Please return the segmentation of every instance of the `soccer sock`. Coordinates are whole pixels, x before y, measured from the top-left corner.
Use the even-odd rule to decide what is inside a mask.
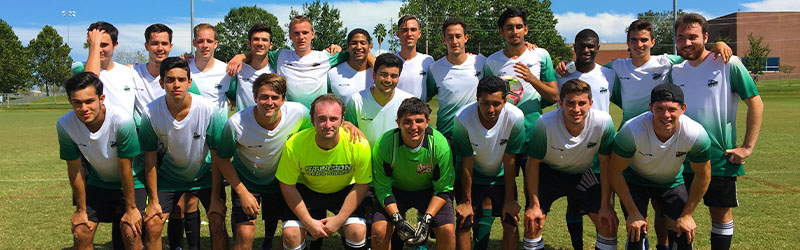
[[[596,246],[595,249],[604,250],[616,250],[617,248],[617,241],[616,237],[606,237],[602,236],[599,234],[597,234]],[[581,248],[573,248],[576,249],[583,249]]]
[[[712,223],[711,237],[710,241],[712,250],[726,250],[730,249],[732,238],[734,231],[734,223],[735,222],[731,221],[726,223]]]
[[[481,217],[479,218],[477,227],[474,230],[474,238],[475,244],[474,249],[488,249],[489,239],[493,222],[494,222],[495,217],[492,216],[492,209],[481,209]]]
[[[566,220],[568,231],[569,232],[573,248],[574,249],[583,249],[583,243],[582,239],[583,229],[583,216],[577,215],[566,215]]]
[[[176,219],[170,218],[167,225],[167,234],[169,246],[169,249],[174,250],[178,249],[182,249],[183,238],[184,230],[184,219]]]
[[[295,247],[290,247],[284,244],[283,243],[283,248],[287,250],[301,250],[305,249],[306,245],[306,241],[304,240],[301,244]]]
[[[639,241],[631,241],[629,236],[627,240],[625,249],[628,250],[642,250],[649,249],[649,243],[647,239],[647,237],[644,231],[640,233],[641,237]]]
[[[200,215],[199,210],[197,211],[188,213],[184,213],[184,224],[186,237],[189,249],[194,250],[199,249],[200,233]]]
[[[535,239],[523,238],[523,249],[526,250],[534,250],[543,249],[544,247],[543,241],[543,237],[541,236]]]
[[[670,250],[670,247],[669,246],[661,245],[657,245],[656,248],[656,250]]]
[[[276,218],[271,218],[264,221],[265,225],[265,235],[263,240],[262,243],[261,249],[264,250],[271,250],[273,241],[277,227],[278,219]]]
[[[692,244],[688,242],[688,237],[686,233],[684,233],[679,237],[677,236],[677,232],[676,232],[672,230],[668,230],[669,243],[670,245],[669,249],[678,250],[689,250],[693,249],[693,245]]]
[[[359,242],[353,242],[349,240],[345,239],[344,249],[348,249],[348,250],[352,249],[354,250],[358,249],[362,249],[364,250],[369,249],[369,247],[366,243],[366,239],[363,240]]]

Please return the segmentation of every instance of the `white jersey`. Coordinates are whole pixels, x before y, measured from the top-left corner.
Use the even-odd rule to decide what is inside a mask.
[[[351,67],[348,63],[342,63],[332,68],[327,72],[328,80],[328,85],[332,93],[336,94],[344,103],[348,102],[347,98],[356,93],[362,90],[367,89],[374,85],[373,74],[373,68],[371,67],[361,71],[357,71]]]
[[[505,154],[515,155],[521,152],[524,144],[524,114],[520,109],[513,105],[508,104],[504,106],[497,118],[496,122],[492,128],[487,129],[480,123],[478,103],[474,101],[458,110],[455,116],[452,148],[457,157],[474,157],[474,167],[473,183],[480,184],[493,184],[491,183],[479,183],[488,179],[496,179],[504,174],[502,161]]]
[[[558,89],[560,90],[564,83],[568,81],[568,80],[577,79],[581,80],[587,83],[591,88],[593,104],[592,109],[602,110],[609,113],[611,92],[615,79],[615,74],[614,70],[602,66],[598,64],[595,64],[594,69],[587,73],[583,73],[579,71],[574,72],[562,77],[557,80]]]
[[[551,59],[549,53],[544,49],[539,48],[532,50],[525,50],[522,55],[514,59],[508,58],[501,50],[494,53],[487,58],[486,63],[487,70],[486,75],[492,75],[500,77],[507,76],[511,76],[519,80],[523,87],[523,95],[517,106],[522,107],[524,103],[533,100],[541,100],[541,96],[529,82],[518,78],[515,72],[514,65],[518,62],[525,64],[534,76],[543,82],[556,81]],[[527,115],[528,111],[523,107],[523,110]]]
[[[100,69],[99,78],[103,84],[103,93],[106,97],[104,103],[108,107],[113,107],[120,111],[123,111],[129,115],[134,116],[136,97],[136,85],[137,73],[131,67],[118,63],[112,61],[113,66],[111,70]],[[85,62],[79,63],[72,64],[71,69],[73,76],[84,71]]]
[[[281,119],[275,128],[271,130],[267,130],[257,123],[254,116],[255,106],[251,106],[231,116],[228,120],[223,130],[217,155],[222,158],[233,158],[232,164],[238,175],[249,191],[264,193],[273,193],[279,189],[268,190],[267,186],[276,184],[275,175],[283,148],[288,138],[303,128],[310,127],[309,110],[299,103],[293,102],[286,102],[280,107]]]
[[[431,56],[424,54],[418,53],[412,58],[408,60],[401,57],[399,52],[394,54],[403,61],[403,67],[398,82],[397,88],[405,91],[424,101],[427,95],[426,90],[427,74],[427,70],[431,64],[435,61]]]
[[[649,111],[650,95],[651,90],[656,86],[663,83],[669,82],[669,75],[672,65],[684,61],[680,56],[672,55],[659,55],[655,56],[651,56],[649,61],[638,67],[634,66],[631,58],[617,59],[606,65],[611,67],[616,74],[618,82],[612,89],[612,101],[622,109],[623,113],[623,119],[621,124],[630,119],[641,114]]]
[[[350,122],[359,128],[366,137],[372,147],[385,132],[397,127],[396,118],[397,120],[397,112],[402,101],[408,98],[414,97],[413,95],[397,88],[392,98],[387,104],[382,106],[374,99],[369,88],[351,95],[347,104],[347,111],[345,115],[345,120]]]
[[[263,74],[273,73],[271,69],[268,65],[261,69],[257,70],[248,64],[244,63],[241,70],[236,77],[237,85],[235,90],[236,102],[236,110],[239,111],[243,110],[256,104],[252,90],[253,84],[257,78]]]
[[[555,170],[572,174],[580,174],[592,167],[594,158],[598,153],[609,156],[613,143],[615,129],[611,117],[606,111],[591,109],[585,121],[584,128],[578,136],[571,136],[565,125],[563,110],[557,109],[540,116],[532,132],[533,138],[529,144],[529,155],[540,160]]]
[[[615,139],[614,153],[622,157],[631,158],[630,168],[625,173],[626,180],[633,183],[646,186],[671,188],[683,183],[682,175],[683,163],[687,158],[692,162],[704,162],[708,160],[709,139],[704,127],[684,114],[680,116],[678,129],[665,143],[658,139],[653,129],[653,113],[647,112],[631,119],[621,128]]]
[[[486,60],[485,56],[480,55],[468,55],[466,60],[461,65],[452,65],[445,56],[432,64],[428,70],[427,87],[427,97],[430,98],[438,94],[438,99],[439,107],[437,111],[437,116],[436,129],[448,138],[451,135],[453,127],[453,119],[456,112],[462,107],[476,100],[476,95],[478,82],[484,75],[483,71]]]
[[[146,112],[147,103],[148,104],[157,98],[165,95],[165,91],[160,84],[160,76],[153,77],[149,72],[147,68],[147,64],[139,64],[132,67],[137,72],[136,85],[136,100],[135,105],[136,111],[140,114]]]
[[[189,60],[189,67],[191,72],[192,84],[196,85],[203,97],[215,104],[216,107],[223,109],[227,108],[227,98],[225,94],[229,89],[230,85],[230,78],[227,74],[226,69],[226,63],[219,60],[215,59],[213,68],[205,72],[201,72],[197,67],[195,63],[195,58]]]
[[[274,62],[276,66],[276,73],[286,78],[287,84],[286,100],[298,102],[310,108],[312,102],[319,96],[327,93],[327,73],[330,68],[344,61],[344,55],[347,53],[338,53],[334,55],[321,51],[313,51],[303,57],[299,57],[294,50],[280,50],[275,61],[270,58],[270,63]]]

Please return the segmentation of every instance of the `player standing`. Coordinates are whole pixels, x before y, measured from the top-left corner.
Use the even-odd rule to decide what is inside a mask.
[[[372,46],[371,37],[367,31],[361,28],[357,28],[350,31],[347,36],[346,52],[350,55],[346,62],[331,68],[327,73],[329,92],[336,94],[344,103],[348,103],[348,98],[352,95],[373,85],[373,68],[368,58],[372,57],[371,52]]]

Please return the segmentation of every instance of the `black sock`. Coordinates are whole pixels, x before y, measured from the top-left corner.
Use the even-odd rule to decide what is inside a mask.
[[[125,246],[123,241],[122,238],[121,232],[120,223],[119,221],[116,221],[112,222],[112,245],[113,249],[118,250],[125,250]]]
[[[579,215],[574,216],[572,215],[567,215],[566,220],[568,231],[569,232],[573,248],[574,249],[583,249],[583,243],[582,239],[583,229],[583,217]]]
[[[310,247],[307,249],[314,250],[321,250],[322,245],[323,241],[324,238],[319,238],[319,239],[312,241],[311,240]]]
[[[726,250],[730,249],[734,229],[734,225],[733,221],[726,223],[712,223],[712,230],[710,240],[712,250]]]
[[[265,226],[265,234],[261,247],[262,250],[271,250],[273,241],[277,227],[278,220],[275,218],[269,218],[271,219],[264,220]]]
[[[665,245],[656,245],[656,250],[670,250],[670,247]]]
[[[680,238],[677,236],[677,232],[676,232],[672,230],[668,230],[669,244],[670,244],[669,249],[676,250],[690,250],[694,249],[692,244],[688,242],[688,237],[686,233],[681,234]]]
[[[184,223],[184,219],[176,219],[170,218],[167,227],[167,234],[169,246],[169,249],[174,250],[178,249],[182,249],[183,245]]]
[[[194,211],[196,212],[184,213],[184,225],[186,237],[188,245],[188,249],[195,250],[199,250],[200,234],[200,215],[199,211]]]
[[[635,242],[631,241],[629,237],[628,239],[625,248],[627,250],[644,250],[649,249],[649,241],[647,240],[647,236],[645,231],[641,232],[640,233],[640,240]]]

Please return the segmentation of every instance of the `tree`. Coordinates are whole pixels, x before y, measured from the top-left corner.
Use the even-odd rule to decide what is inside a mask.
[[[143,50],[137,50],[119,49],[119,48],[114,51],[114,61],[123,64],[129,65],[133,65],[147,63],[148,61],[147,51]]]
[[[396,35],[398,30],[396,22],[391,24],[391,29],[389,33],[389,38],[388,42],[389,46],[389,50],[393,53],[397,52],[397,50],[400,44],[399,39]]]
[[[72,63],[72,59],[69,55],[71,49],[67,44],[63,43],[63,39],[52,26],[46,25],[36,37],[30,41],[28,47],[32,54],[32,58],[33,68],[36,73],[37,85],[44,89],[49,97],[50,90],[62,85],[70,76],[70,68]]]
[[[743,59],[743,62],[748,70],[753,74],[762,74],[770,52],[771,52],[769,45],[763,46],[761,44],[763,40],[763,36],[756,37],[751,33],[747,36],[750,44],[750,50]]]
[[[277,17],[265,10],[256,6],[245,6],[231,9],[221,22],[216,25],[217,39],[219,42],[218,50],[214,53],[216,58],[223,61],[227,61],[237,54],[248,52],[250,48],[247,46],[248,32],[252,26],[259,23],[263,23],[270,26],[272,31],[273,36],[271,39],[273,43],[273,49],[286,48],[286,40],[284,32],[278,22]]]
[[[651,54],[673,54],[674,42],[673,12],[671,10],[667,11],[655,12],[653,10],[649,10],[643,13],[638,13],[637,18],[643,20],[649,21],[653,26],[653,36],[657,44],[651,49]],[[677,16],[681,16],[688,13],[682,10],[678,10]]]
[[[347,28],[343,28],[343,24],[340,20],[340,11],[327,2],[321,4],[320,0],[316,0],[310,4],[304,2],[302,9],[302,14],[292,8],[290,12],[290,19],[301,14],[310,20],[315,32],[315,38],[311,41],[312,49],[317,50],[322,50],[328,47],[332,44],[337,44],[344,47],[346,42]]]
[[[373,35],[376,39],[378,43],[378,49],[380,50],[382,42],[383,42],[384,38],[387,34],[387,32],[384,24],[383,23],[379,23],[374,27],[373,34]]]
[[[0,93],[9,93],[30,87],[32,79],[30,65],[30,53],[21,43],[9,24],[0,19],[0,46],[0,71],[3,75],[0,79]]]

